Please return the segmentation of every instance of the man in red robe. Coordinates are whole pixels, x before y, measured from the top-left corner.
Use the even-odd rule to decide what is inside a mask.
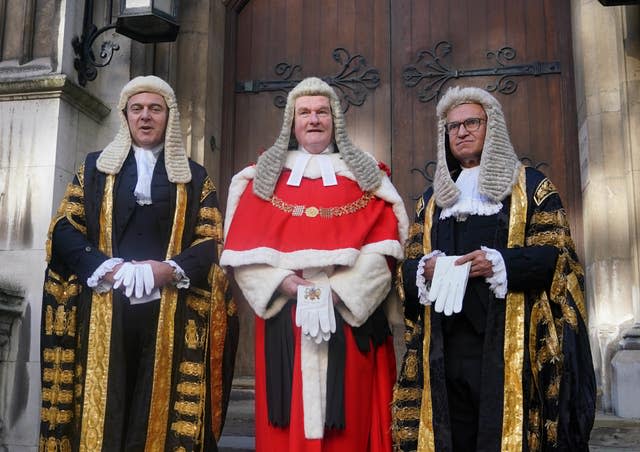
[[[256,165],[245,168],[232,179],[227,206],[225,245],[220,264],[233,267],[237,283],[256,314],[256,450],[391,451],[390,422],[390,405],[395,374],[395,358],[387,308],[392,305],[390,294],[394,261],[402,257],[402,244],[407,236],[408,221],[402,200],[379,163],[370,155],[354,147],[346,133],[343,113],[336,92],[319,78],[309,78],[302,81],[289,93],[281,132],[275,144],[261,155]]]

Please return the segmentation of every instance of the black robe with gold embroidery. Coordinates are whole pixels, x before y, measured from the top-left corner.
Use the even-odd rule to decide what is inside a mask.
[[[141,208],[136,204],[133,192],[137,179],[135,159],[131,151],[118,175],[107,175],[95,169],[98,153],[90,153],[67,191],[50,228],[47,249],[48,264],[44,288],[41,335],[42,395],[40,450],[53,451],[87,450],[124,450],[126,438],[123,432],[133,425],[146,450],[216,450],[215,442],[221,433],[229,397],[237,339],[238,319],[226,276],[217,263],[222,243],[222,217],[218,208],[215,188],[202,166],[190,161],[192,180],[186,184],[173,184],[168,181],[162,153],[155,167],[151,185],[152,205]],[[148,366],[139,366],[145,373],[134,392],[143,394],[137,407],[130,408],[125,394],[123,349],[127,346],[123,329],[123,305],[128,303],[119,289],[99,294],[86,286],[86,279],[109,257],[129,257],[143,251],[151,247],[150,259],[173,259],[191,280],[189,289],[163,288],[161,300],[149,304],[157,319],[150,327],[153,346]]]
[[[445,381],[444,337],[452,319],[418,303],[415,271],[420,257],[436,249],[450,255],[467,253],[484,245],[502,252],[507,270],[508,292],[506,299],[495,298],[482,277],[469,280],[461,313],[483,337],[478,433],[476,451],[543,451],[552,450],[575,451],[588,450],[588,441],[594,418],[596,389],[587,331],[583,291],[584,276],[571,240],[566,215],[557,192],[549,180],[532,168],[523,168],[510,196],[504,200],[501,212],[489,217],[470,216],[465,225],[454,225],[455,219],[439,220],[441,209],[436,206],[430,188],[419,201],[406,250],[407,258],[399,269],[403,282],[399,290],[404,301],[407,349],[403,362],[400,377],[394,389],[393,414],[394,445],[399,450],[452,451],[451,428]]]

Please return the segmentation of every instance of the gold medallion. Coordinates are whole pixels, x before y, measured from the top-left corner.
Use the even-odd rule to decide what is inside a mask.
[[[306,207],[305,214],[306,216],[312,218],[316,217],[319,213],[319,209],[316,207],[312,206],[307,208]]]

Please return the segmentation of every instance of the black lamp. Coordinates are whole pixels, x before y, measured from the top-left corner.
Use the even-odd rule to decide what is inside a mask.
[[[75,36],[72,40],[72,44],[76,57],[74,61],[74,66],[78,74],[78,83],[83,86],[97,77],[97,68],[107,66],[110,62],[115,51],[119,50],[119,44],[109,41],[104,41],[100,46],[99,58],[95,56],[92,47],[98,36],[108,30],[113,29],[118,33],[143,43],[150,43],[175,41],[179,30],[177,18],[179,0],[120,0],[120,12],[116,21],[99,29],[93,23],[94,0],[85,0],[82,36]]]

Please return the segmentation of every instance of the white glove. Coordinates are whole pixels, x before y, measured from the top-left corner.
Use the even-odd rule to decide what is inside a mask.
[[[153,290],[154,286],[154,278],[152,269],[150,264],[135,264],[136,271],[135,286],[135,297],[140,298],[144,295],[150,295]]]
[[[318,343],[329,340],[332,332],[335,332],[336,327],[330,286],[326,285],[311,285],[307,286],[298,286],[298,292],[296,310],[296,325],[300,327],[304,335]]]
[[[467,281],[471,262],[460,265],[453,264],[460,256],[442,256],[437,258],[433,276],[431,288],[428,295],[428,299],[435,302],[434,308],[436,312],[442,312],[448,316],[461,311]]]
[[[152,299],[156,297],[148,297],[154,290],[154,286],[155,282],[152,269],[150,264],[134,264],[130,262],[126,262],[120,268],[113,277],[115,281],[113,287],[115,289],[122,287],[124,292],[127,297],[138,302],[143,302]]]
[[[131,297],[133,293],[135,286],[136,272],[134,264],[129,262],[125,262],[116,273],[114,276],[115,281],[113,287],[115,289],[119,289],[122,285],[124,293],[127,297]]]

